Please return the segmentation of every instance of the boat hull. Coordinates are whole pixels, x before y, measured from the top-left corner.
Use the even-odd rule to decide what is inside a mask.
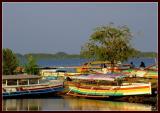
[[[21,97],[26,98],[36,97],[51,96],[56,95],[56,93],[63,91],[64,87],[63,89],[63,85],[57,85],[59,86],[54,86],[46,87],[42,86],[44,87],[34,88],[24,88],[18,91],[7,92],[3,92],[3,98],[23,98]]]
[[[97,86],[99,87],[87,86],[75,86],[73,85],[69,86],[69,91],[72,92],[85,95],[98,96],[121,96],[136,95],[140,95],[151,94],[151,84],[141,84],[143,85],[138,84],[140,85],[126,86],[115,86],[105,87]]]

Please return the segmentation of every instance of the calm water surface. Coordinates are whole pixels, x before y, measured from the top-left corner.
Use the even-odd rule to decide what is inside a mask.
[[[60,60],[40,60],[37,62],[39,66],[45,66],[43,67],[48,66],[78,66],[83,64],[89,60],[85,59],[62,59]],[[133,62],[137,68],[140,64],[142,60],[146,65],[146,66],[154,64],[156,62],[155,58],[140,58],[136,59],[138,58],[135,58],[131,59],[127,60],[129,61],[122,62],[124,63],[128,63]]]
[[[78,98],[64,97],[60,98],[54,98],[36,99],[3,99],[3,107],[2,105],[3,111],[73,111],[77,110],[84,111],[151,111],[153,110],[153,106],[145,104],[134,103],[122,102],[111,101],[103,100],[97,100]]]

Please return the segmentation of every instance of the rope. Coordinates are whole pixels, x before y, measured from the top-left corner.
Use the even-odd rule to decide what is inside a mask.
[[[72,89],[68,92],[66,93],[69,94],[72,90]]]

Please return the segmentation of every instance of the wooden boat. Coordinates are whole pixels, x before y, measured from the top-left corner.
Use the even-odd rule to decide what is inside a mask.
[[[3,98],[7,98],[24,97],[29,97],[34,96],[32,97],[48,95],[53,95],[63,90],[63,82],[55,80],[49,81],[39,79],[42,77],[35,75],[3,75],[2,78],[3,79],[2,90]]]
[[[82,73],[90,73],[88,74],[92,73],[96,73],[105,74],[109,72],[114,72],[112,71],[117,72],[122,72],[120,71],[130,69],[130,64],[121,64],[121,62],[114,62],[114,64],[110,64],[112,63],[108,61],[92,61],[94,62],[89,62],[85,63],[81,66],[77,67],[77,72]],[[115,66],[112,66],[113,65]]]
[[[130,83],[126,81],[123,81],[123,78],[125,78],[125,76],[118,74],[120,75],[112,74],[108,75],[83,75],[83,77],[79,76],[75,78],[75,81],[72,77],[73,80],[72,81],[68,83],[69,92],[66,94],[71,95],[80,95],[86,97],[93,97],[94,99],[94,96],[97,97],[101,98],[106,97],[115,97],[126,96],[143,95],[151,95],[151,83]],[[101,76],[103,77],[100,77]]]
[[[80,75],[81,73],[74,72],[70,72],[66,71],[68,69],[66,68],[70,68],[74,69],[74,67],[58,67],[60,68],[50,69],[42,69],[40,72],[40,76],[42,76],[42,78],[47,78],[50,77],[50,78],[54,77],[52,78],[57,77],[62,77],[71,76]]]
[[[156,64],[152,64],[154,65],[151,65],[143,69],[139,68],[125,70],[121,71],[125,74],[130,75],[133,76],[131,75],[138,77],[149,78],[154,79],[158,79],[158,65]]]
[[[122,73],[123,73],[129,76],[127,79],[129,80],[133,80],[137,82],[144,83],[146,83],[151,82],[152,94],[153,95],[157,95],[158,89],[158,65],[156,64],[152,65],[151,65],[143,69],[138,68],[134,69],[131,69],[122,71]]]
[[[61,70],[57,68],[53,68],[55,69],[42,69],[40,70],[40,74],[42,77],[51,76],[51,75],[54,76],[63,76],[65,72],[66,74],[66,71],[65,70]]]
[[[81,85],[69,86],[69,89],[73,92],[86,95],[97,96],[119,96],[134,95],[150,94],[151,94],[151,84],[134,83],[130,84],[132,85],[126,84],[121,85],[123,86],[97,86],[99,87],[91,86],[83,85],[83,86]]]

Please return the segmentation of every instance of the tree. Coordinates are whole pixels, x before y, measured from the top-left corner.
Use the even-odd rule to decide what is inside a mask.
[[[35,74],[35,75],[39,73],[38,64],[37,66],[36,61],[31,55],[27,57],[28,62],[25,66],[25,72],[28,74]]]
[[[5,48],[7,49],[3,49],[3,63],[2,61],[3,69],[3,75],[11,75],[16,74],[16,71],[15,71],[17,67],[19,64],[19,62],[16,56],[12,51],[11,49]]]
[[[90,37],[89,41],[82,46],[80,54],[85,57],[88,58],[95,60],[108,61],[109,61],[113,64],[115,63],[113,62],[123,61],[127,60],[129,57],[133,57],[136,53],[137,52],[132,46],[130,42],[132,38],[132,34],[130,30],[127,26],[119,26],[117,27],[112,24],[110,24],[106,26],[97,27],[95,30],[95,31]]]

